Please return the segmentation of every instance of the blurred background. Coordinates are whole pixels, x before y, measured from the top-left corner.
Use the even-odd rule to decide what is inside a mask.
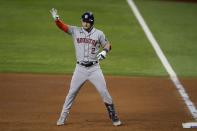
[[[157,57],[153,49],[144,34],[127,3],[126,0],[60,0],[56,1],[52,0],[0,0],[0,72],[5,73],[9,72],[20,73],[35,73],[72,74],[76,62],[74,48],[71,36],[64,33],[57,28],[53,20],[49,11],[52,8],[56,8],[61,19],[66,23],[70,25],[80,26],[80,18],[84,11],[93,11],[95,18],[95,27],[103,30],[112,45],[112,50],[105,60],[101,62],[101,64],[104,74],[111,75],[144,76],[168,76],[160,61]],[[172,66],[178,75],[184,77],[197,77],[197,42],[197,3],[174,0],[134,0],[141,13],[154,35]]]

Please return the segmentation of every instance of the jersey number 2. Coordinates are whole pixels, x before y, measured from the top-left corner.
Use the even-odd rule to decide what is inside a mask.
[[[95,54],[95,48],[92,48],[91,53],[91,54]]]

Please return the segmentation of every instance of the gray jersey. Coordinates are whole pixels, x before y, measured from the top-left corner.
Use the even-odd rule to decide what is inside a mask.
[[[69,26],[68,33],[68,34],[72,35],[75,48],[76,52],[76,57],[77,61],[97,61],[97,59],[96,55],[98,54],[99,50],[100,47],[104,47],[108,42],[108,41],[105,36],[103,32],[95,28],[94,28],[89,32],[88,32],[81,27],[71,26]]]

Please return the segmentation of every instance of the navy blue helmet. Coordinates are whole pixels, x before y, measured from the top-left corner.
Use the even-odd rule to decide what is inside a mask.
[[[94,24],[94,17],[92,12],[86,11],[88,12],[83,13],[81,17],[82,21],[89,23],[92,25]]]

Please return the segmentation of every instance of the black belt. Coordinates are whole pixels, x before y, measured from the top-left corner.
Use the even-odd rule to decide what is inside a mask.
[[[81,62],[77,61],[77,64],[87,67],[90,67],[98,63],[98,61],[85,61]]]

